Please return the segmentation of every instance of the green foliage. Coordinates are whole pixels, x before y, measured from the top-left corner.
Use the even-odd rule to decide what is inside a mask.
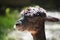
[[[0,16],[0,40],[5,40],[5,38],[9,30],[13,30],[13,26],[14,26],[16,20],[15,16],[15,12],[12,12],[10,15],[8,11],[7,10],[7,14],[9,15],[4,16]]]
[[[12,29],[13,26],[15,21],[13,18],[5,17],[0,17],[0,40],[4,40],[4,38],[7,33],[8,29]]]

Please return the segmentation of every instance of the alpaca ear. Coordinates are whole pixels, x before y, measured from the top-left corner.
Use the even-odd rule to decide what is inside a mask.
[[[45,18],[47,22],[48,21],[52,22],[56,22],[60,21],[60,19],[53,17],[49,16]]]

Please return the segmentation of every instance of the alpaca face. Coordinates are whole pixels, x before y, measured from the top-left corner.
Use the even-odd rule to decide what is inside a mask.
[[[28,7],[27,9],[23,10],[22,9],[20,16],[21,14],[21,18],[17,21],[16,25],[16,29],[20,31],[20,30],[25,31],[23,30],[28,30],[30,32],[34,35],[39,31],[40,31],[41,28],[40,25],[41,27],[44,21],[43,19],[46,15],[45,12],[46,12],[43,8],[37,7]]]
[[[51,22],[59,21],[59,19],[52,17],[50,17],[46,16],[46,12],[43,8],[39,7],[28,7],[27,9],[23,9],[20,14],[21,16],[21,17],[16,23],[14,28],[19,31],[26,31],[26,30],[32,34],[34,40],[46,40],[45,33],[45,23],[44,25],[45,21],[53,21]]]

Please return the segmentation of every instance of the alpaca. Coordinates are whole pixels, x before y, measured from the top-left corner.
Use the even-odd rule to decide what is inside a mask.
[[[46,40],[45,31],[45,21],[57,22],[60,21],[58,18],[56,18],[49,16],[46,15],[46,10],[41,7],[37,6],[31,7],[33,6],[31,6],[27,7],[27,8],[22,10],[20,14],[21,18],[18,20],[17,21],[14,28],[15,28],[15,30],[21,31],[25,31],[25,30],[29,31],[32,35],[34,40]]]

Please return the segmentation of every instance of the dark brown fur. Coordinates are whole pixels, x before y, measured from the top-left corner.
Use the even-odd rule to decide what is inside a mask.
[[[59,19],[51,17],[46,17],[46,15],[47,14],[43,13],[41,18],[40,16],[34,17],[26,17],[26,18],[23,23],[24,24],[16,24],[18,30],[23,30],[21,31],[28,30],[30,33],[31,31],[32,36],[33,34],[34,40],[46,40],[45,31],[45,21],[50,21],[54,22],[57,21],[55,22],[59,21]]]

